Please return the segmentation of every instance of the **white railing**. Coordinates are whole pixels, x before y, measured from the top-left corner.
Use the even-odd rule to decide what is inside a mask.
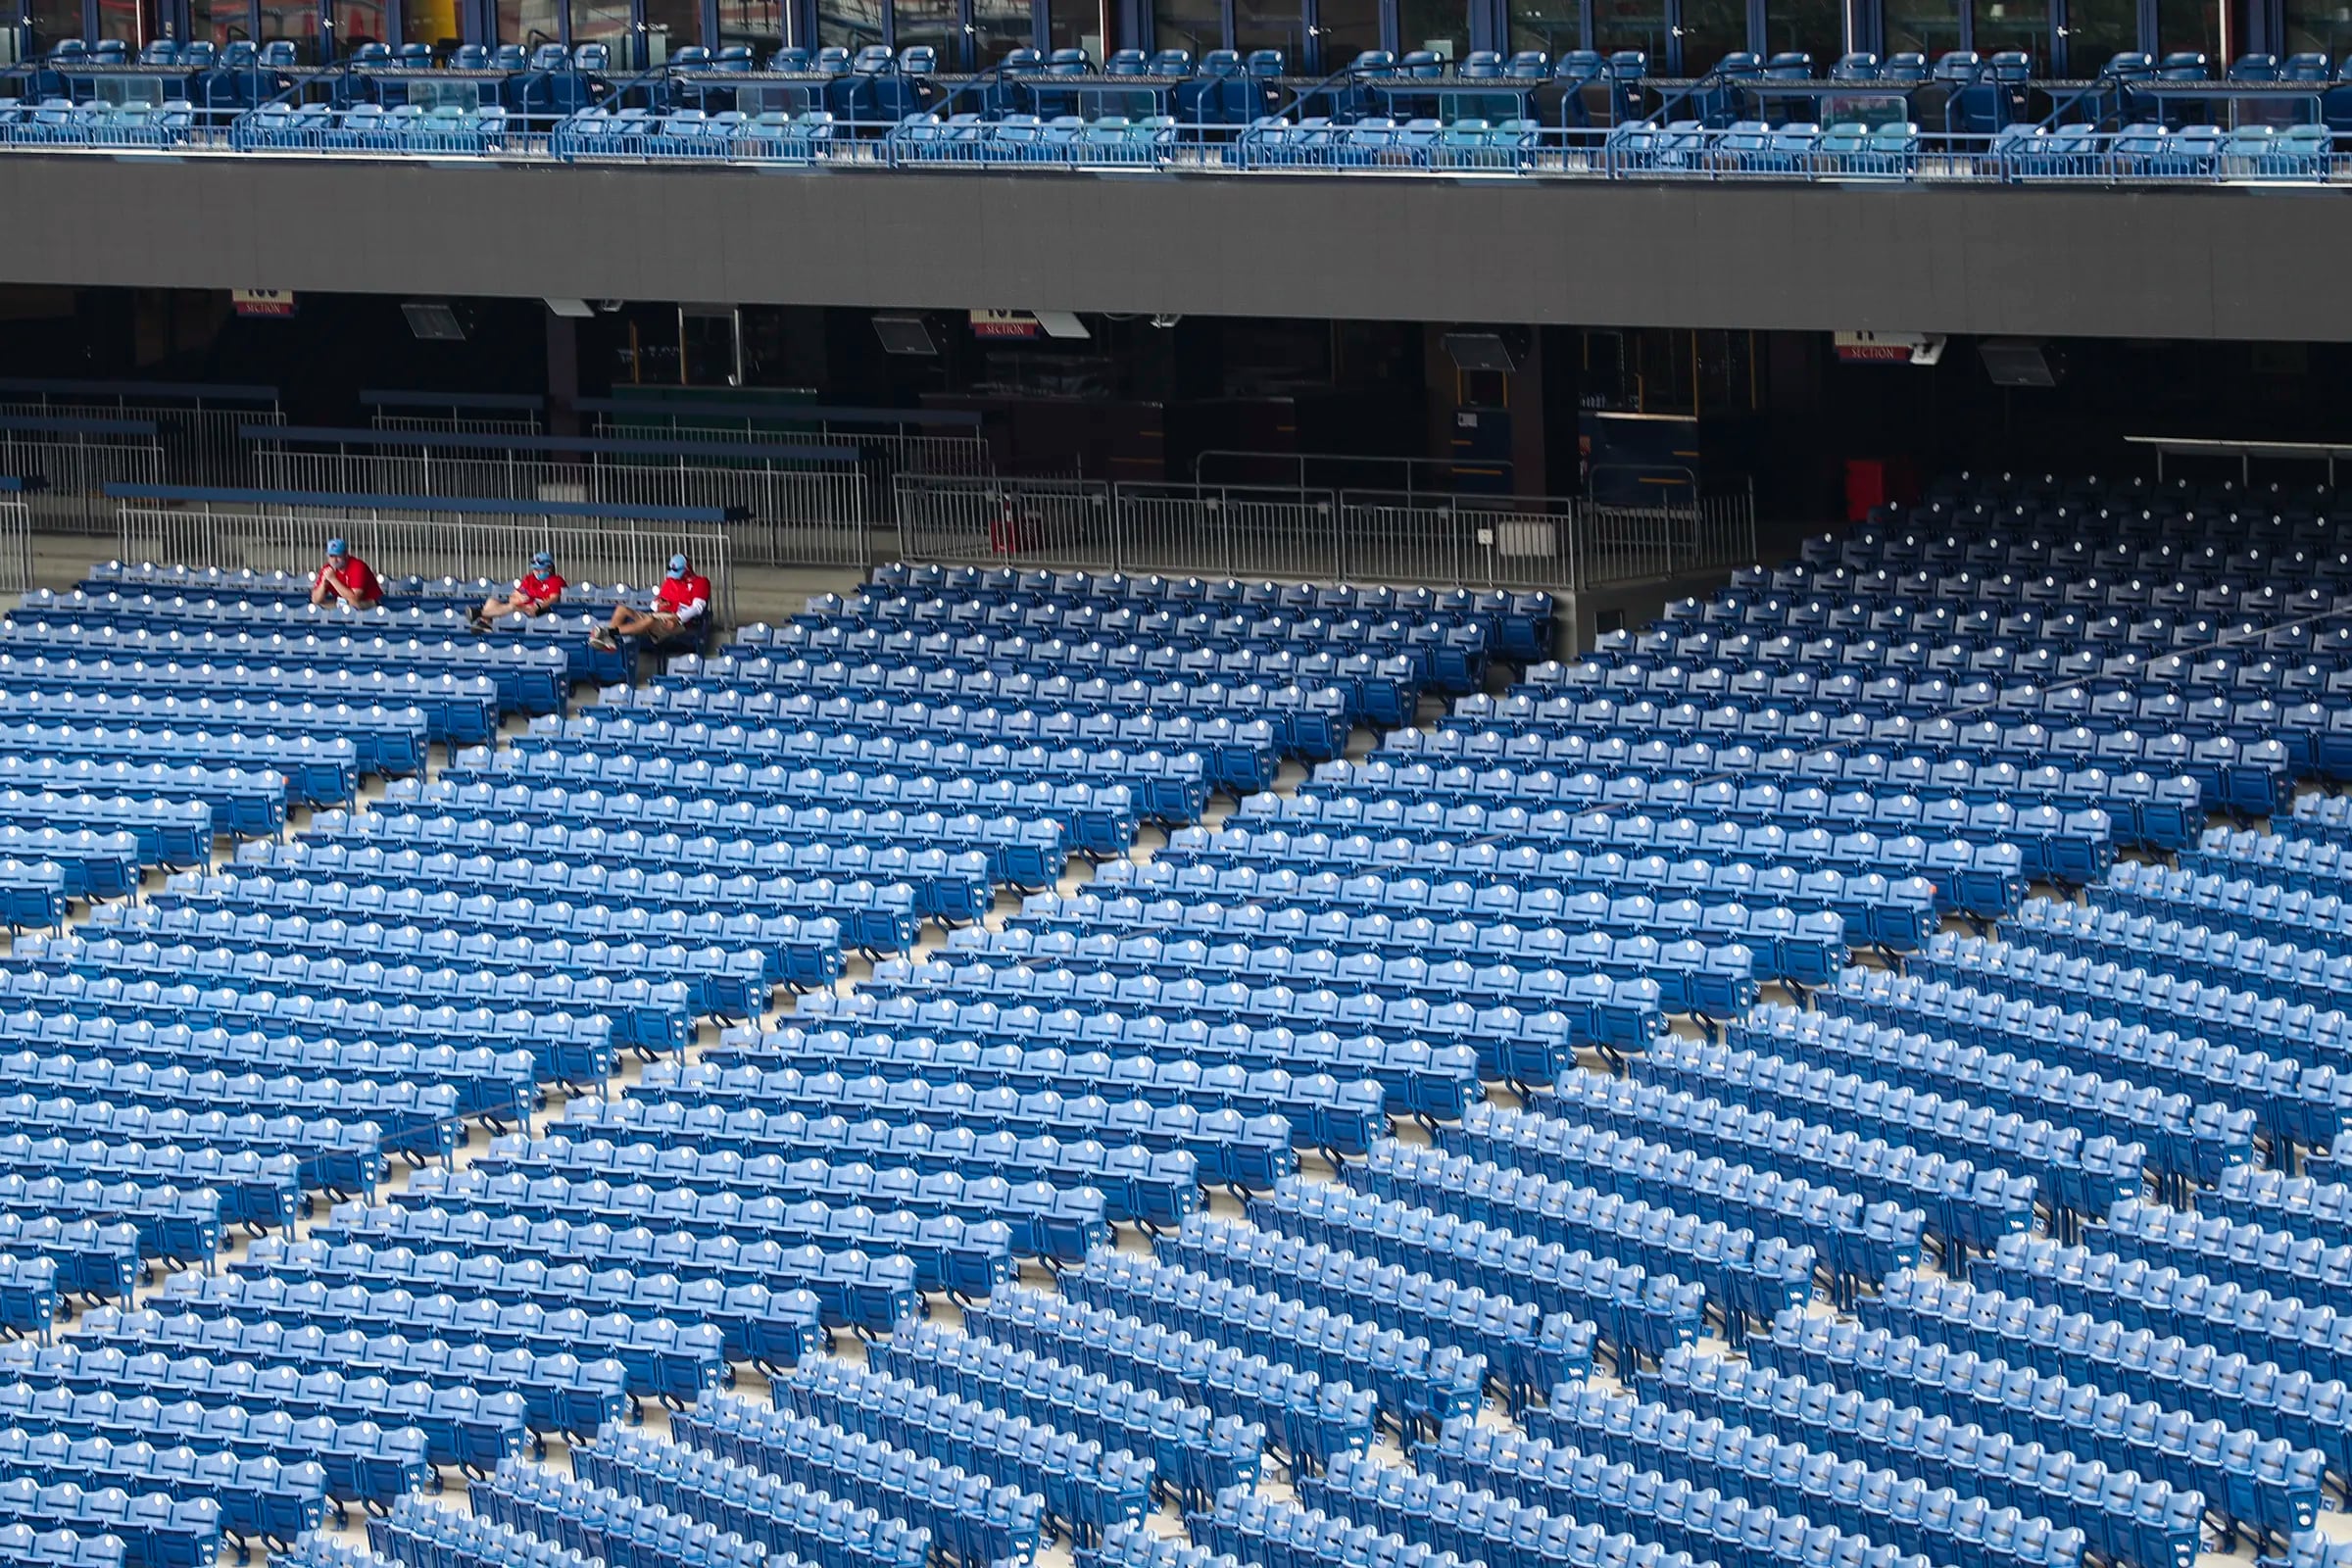
[[[716,610],[723,622],[735,619],[732,541],[727,533],[705,526],[689,528],[658,520],[617,519],[599,525],[561,515],[483,514],[364,508],[151,507],[125,504],[119,514],[119,560],[232,569],[305,571],[317,566],[325,538],[338,535],[383,575],[501,579],[512,575],[539,550],[553,551],[568,579],[648,587],[662,580],[670,555],[685,552],[711,580]]]
[[[1544,498],[1283,487],[1108,483],[1077,480],[901,478],[896,488],[900,556],[910,560],[989,562],[1053,568],[1227,577],[1412,582],[1471,586],[1589,589],[1751,564],[1756,551],[1752,493],[1745,484],[1642,509],[1600,506],[1583,498]]]

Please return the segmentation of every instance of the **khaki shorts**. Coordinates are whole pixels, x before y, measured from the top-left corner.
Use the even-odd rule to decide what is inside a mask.
[[[651,617],[651,625],[647,634],[658,640],[666,640],[675,636],[680,632],[683,624],[676,615],[664,613],[653,613]]]

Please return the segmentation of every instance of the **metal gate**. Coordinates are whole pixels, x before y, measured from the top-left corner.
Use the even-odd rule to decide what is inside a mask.
[[[1579,499],[1365,491],[1343,493],[1343,566],[1334,574],[1354,580],[1419,582],[1487,587],[1573,587],[1578,585],[1578,524],[1583,504]]]
[[[0,417],[27,417],[144,420],[152,422],[163,448],[167,481],[216,487],[251,485],[245,426],[285,423],[273,388],[129,383],[117,391],[104,382],[8,380],[0,381]]]
[[[711,580],[715,611],[724,623],[735,619],[731,539],[707,525],[688,528],[659,519],[614,519],[601,526],[524,511],[489,515],[390,508],[265,508],[201,505],[183,509],[122,504],[119,516],[119,560],[239,570],[307,572],[318,564],[322,540],[336,533],[382,574],[467,579],[508,577],[537,550],[554,551],[566,576],[579,581],[649,586],[662,580],[670,555],[685,552]]]

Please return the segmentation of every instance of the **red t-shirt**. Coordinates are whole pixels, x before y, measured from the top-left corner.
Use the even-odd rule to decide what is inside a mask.
[[[562,594],[566,586],[565,581],[560,574],[551,573],[543,578],[533,573],[527,573],[514,583],[517,594],[535,602],[552,602]]]
[[[681,577],[665,577],[657,594],[657,612],[684,617],[684,612],[693,606],[708,606],[710,589],[710,579],[697,573]]]
[[[331,562],[322,564],[314,579],[314,587],[331,578],[353,592],[361,603],[372,604],[382,597],[381,584],[369,566],[357,556],[346,556],[340,571],[335,570]]]

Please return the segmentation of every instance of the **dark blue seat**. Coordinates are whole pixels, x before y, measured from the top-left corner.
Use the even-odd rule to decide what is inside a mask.
[[[1881,63],[1877,54],[1865,51],[1845,53],[1831,69],[1829,79],[1833,81],[1866,81],[1879,79],[1881,74]]]
[[[1924,54],[1916,51],[1900,51],[1886,57],[1878,79],[1904,84],[1924,83],[1928,76],[1928,66]]]
[[[1811,54],[1798,51],[1775,53],[1766,63],[1763,74],[1766,79],[1803,81],[1812,80],[1814,64]]]
[[[2234,82],[2274,82],[2281,79],[2279,61],[2276,55],[2264,53],[2249,53],[2240,56],[2230,66],[2228,79]]]

